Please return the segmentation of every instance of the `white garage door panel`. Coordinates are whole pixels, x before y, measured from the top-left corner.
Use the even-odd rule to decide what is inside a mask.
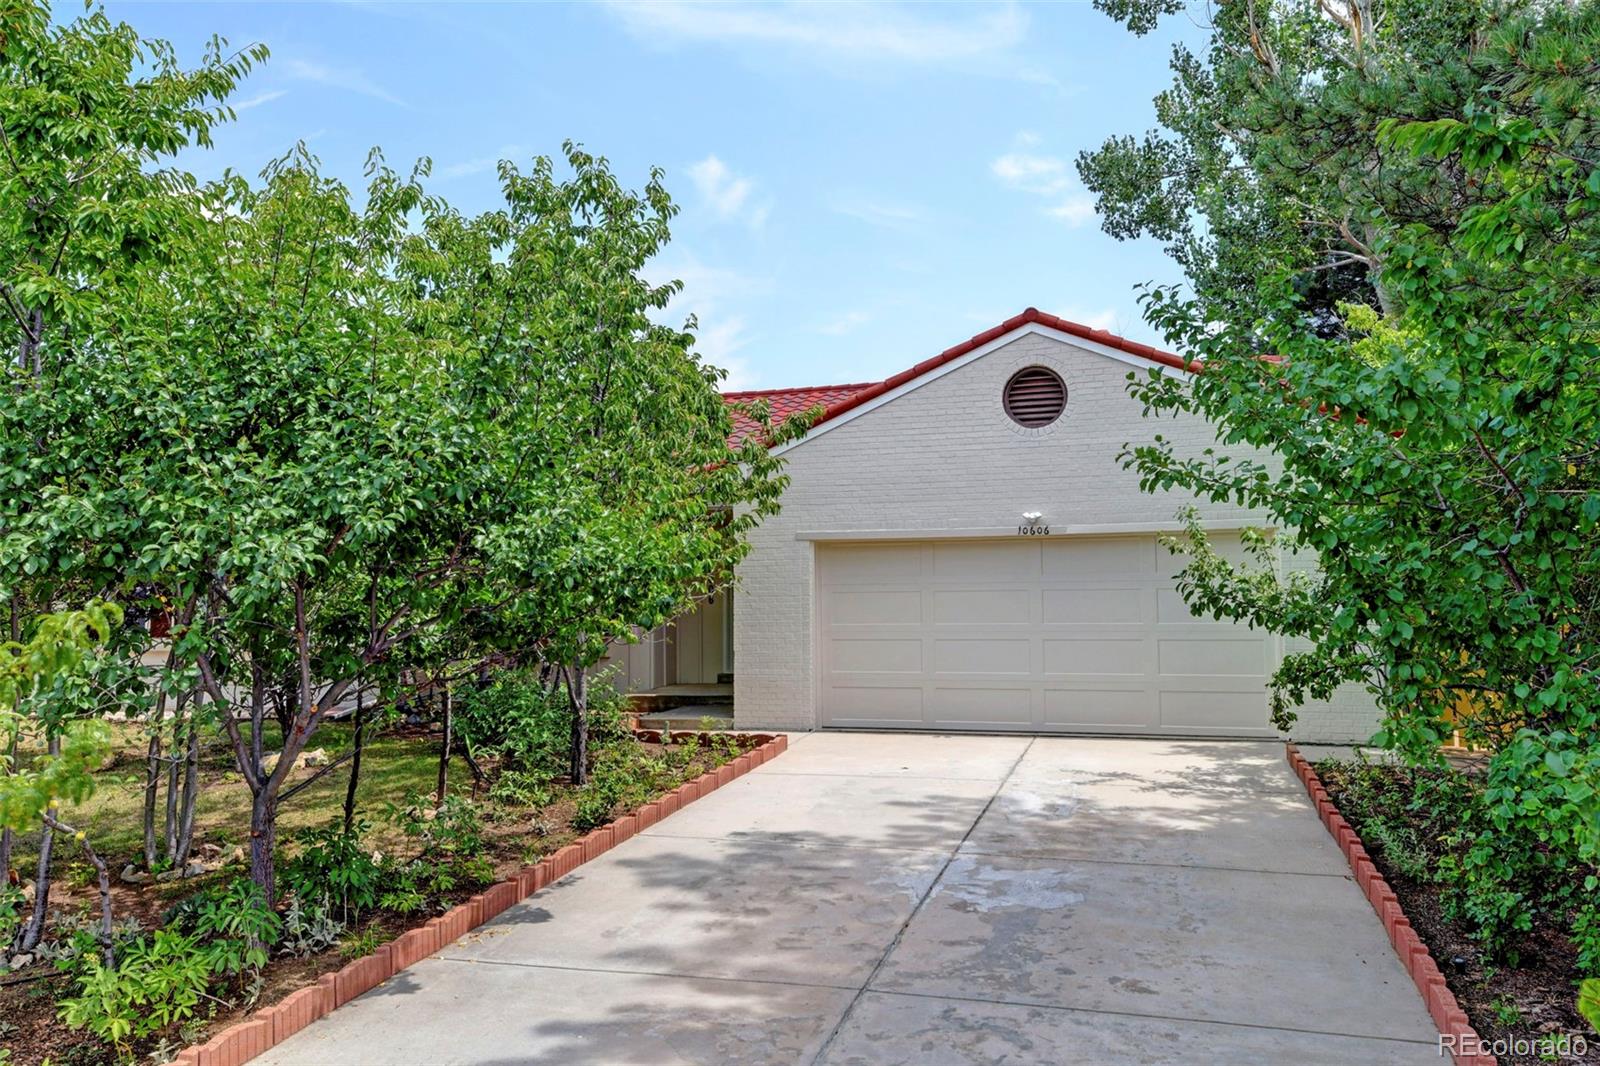
[[[928,698],[929,718],[927,724],[931,727],[950,729],[965,729],[1028,728],[1031,723],[1031,691],[1027,688],[961,688],[941,687],[930,693]]]
[[[932,594],[934,624],[967,627],[975,624],[1027,626],[1030,591],[1019,589],[982,589],[934,590]]]
[[[1031,674],[1031,642],[1025,637],[1018,639],[993,639],[971,638],[943,639],[936,637],[933,642],[934,655],[933,672],[937,677],[952,678],[994,675],[1017,675],[1025,677]]]
[[[830,646],[835,674],[853,675],[887,673],[921,675],[923,671],[923,642],[918,639],[835,639]]]
[[[1248,637],[1241,639],[1206,639],[1202,637],[1158,640],[1158,669],[1162,674],[1185,675],[1219,675],[1260,677],[1266,674],[1266,648],[1260,639]]]
[[[1061,639],[1047,635],[1043,640],[1043,672],[1048,675],[1071,674],[1075,675],[1108,674],[1144,677],[1147,654],[1144,639],[1140,636],[1115,640],[1089,639]]]
[[[1123,623],[1143,626],[1144,605],[1140,598],[1141,588],[1135,584],[1115,587],[1063,589],[1046,588],[1042,590],[1043,622],[1057,624],[1085,624],[1098,626]]]
[[[831,704],[843,721],[867,721],[886,725],[921,726],[923,722],[922,691],[917,689],[865,686],[835,686],[824,694],[825,701]]]
[[[1147,732],[1150,696],[1146,690],[1088,689],[1067,691],[1047,688],[1044,693],[1044,728],[1063,727],[1106,732]]]
[[[858,592],[841,590],[835,594],[833,602],[834,613],[833,620],[835,626],[901,624],[916,626],[921,624],[922,595],[915,591],[890,591]]]
[[[1118,573],[1141,574],[1155,573],[1158,568],[1157,550],[1159,546],[1153,537],[1125,537],[1121,538],[1079,538],[1039,542],[1042,553],[1043,574],[1047,577],[1068,577],[1099,578]]]
[[[1165,691],[1160,694],[1161,723],[1168,731],[1187,732],[1218,732],[1259,730],[1268,713],[1264,694],[1260,692],[1238,691]]]
[[[1209,735],[1270,735],[1264,684],[1276,661],[1275,640],[1245,627],[1192,616],[1173,586],[1180,565],[1152,536],[819,545],[817,558],[821,721],[833,726]],[[1238,555],[1237,538],[1214,537],[1224,555]]]

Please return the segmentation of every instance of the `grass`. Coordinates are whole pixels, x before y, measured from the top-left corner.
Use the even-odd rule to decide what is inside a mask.
[[[87,803],[63,808],[62,819],[87,832],[97,848],[120,865],[142,857],[142,817],[145,749],[144,731],[136,726],[118,726],[115,763],[97,775],[97,788]],[[432,794],[437,782],[438,738],[410,734],[369,737],[363,757],[357,806],[370,817],[390,803],[401,804],[409,790]],[[221,847],[224,853],[247,843],[250,796],[226,743],[211,745],[201,757],[202,789],[196,804],[195,849],[205,842]],[[295,830],[324,824],[341,814],[350,770],[348,761],[287,801],[279,811],[279,837],[286,840]],[[309,745],[335,759],[352,746],[353,727],[340,721],[321,726]],[[20,835],[15,862],[18,867],[32,866],[37,854],[38,833]],[[451,766],[453,791],[465,791],[471,779],[459,757]],[[386,840],[388,826],[374,826],[374,842],[381,845],[401,840],[399,833]],[[317,773],[315,768],[293,772],[284,789]],[[275,725],[263,739],[268,751],[278,749]],[[165,808],[157,807],[158,834]],[[77,860],[77,853],[61,854],[62,859]]]

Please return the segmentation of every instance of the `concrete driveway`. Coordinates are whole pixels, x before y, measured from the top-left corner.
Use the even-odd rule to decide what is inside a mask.
[[[667,1062],[884,1063],[1172,1062],[1439,1063],[1434,1028],[1376,919],[1275,743],[818,733],[791,738],[791,751],[634,838],[282,1044],[259,1061],[282,1064]]]

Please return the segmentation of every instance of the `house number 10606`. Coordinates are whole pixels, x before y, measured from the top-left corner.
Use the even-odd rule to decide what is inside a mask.
[[[1019,525],[1017,528],[1018,535],[1027,536],[1038,536],[1049,535],[1051,528],[1047,525]]]

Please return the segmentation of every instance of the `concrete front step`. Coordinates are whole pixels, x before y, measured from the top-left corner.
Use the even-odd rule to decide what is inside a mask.
[[[646,713],[638,716],[639,727],[646,729],[677,730],[698,730],[708,727],[715,729],[733,729],[734,719],[731,707],[719,705],[684,706],[683,707]]]
[[[727,709],[733,705],[733,685],[720,684],[689,684],[665,686],[651,691],[631,694],[629,698],[635,711],[641,714],[690,708],[716,707]]]

